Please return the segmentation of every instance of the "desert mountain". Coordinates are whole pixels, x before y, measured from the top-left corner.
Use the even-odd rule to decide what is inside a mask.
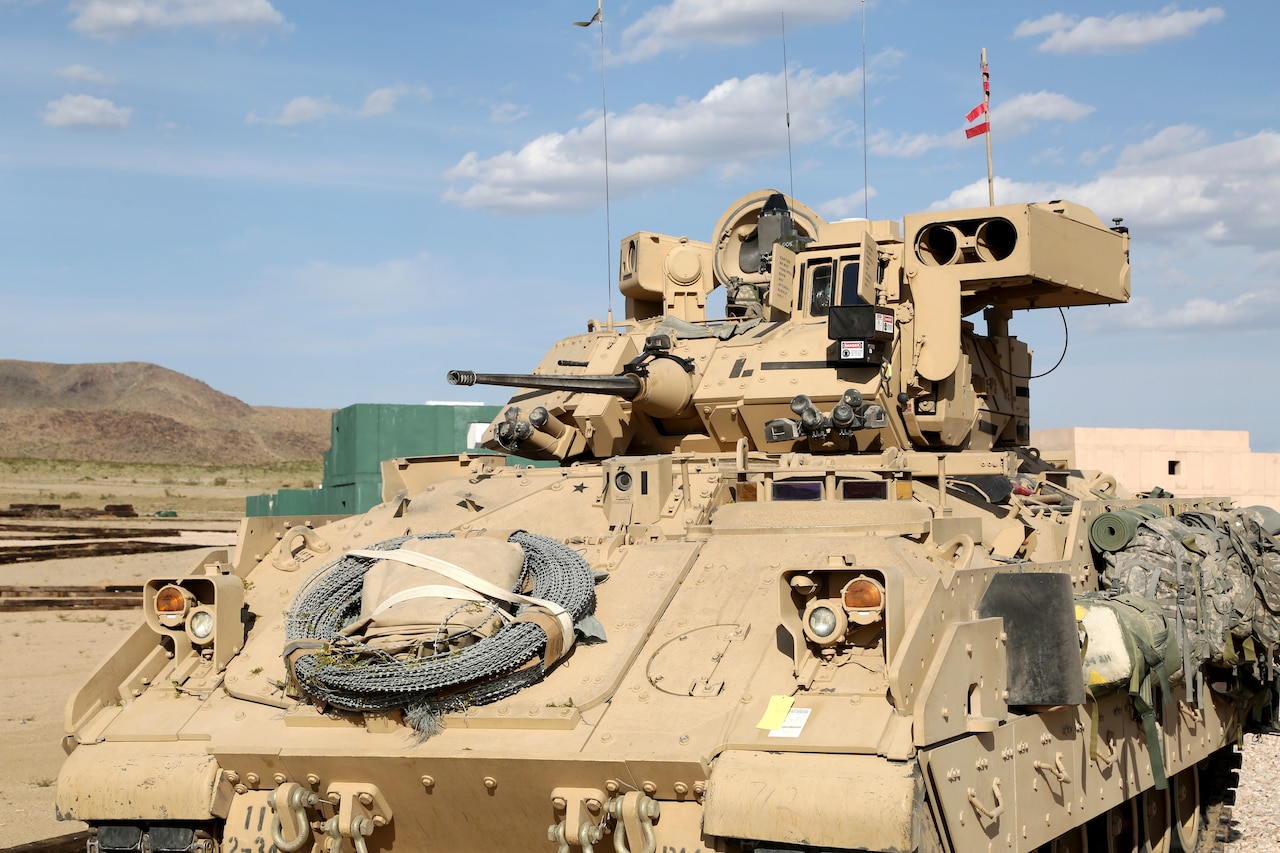
[[[232,465],[320,458],[330,443],[330,410],[254,407],[183,374],[149,363],[58,364],[0,359],[0,457],[136,462],[187,462]]]

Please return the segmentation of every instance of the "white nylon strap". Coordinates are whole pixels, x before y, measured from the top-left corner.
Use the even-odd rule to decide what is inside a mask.
[[[472,590],[439,584],[430,584],[408,588],[389,596],[372,612],[371,617],[377,617],[392,607],[406,601],[427,598],[437,598],[484,602],[489,601],[486,597]]]
[[[349,555],[378,560],[388,559],[435,572],[466,587],[467,589],[486,597],[508,602],[537,606],[550,612],[560,623],[564,635],[565,651],[575,640],[574,624],[571,615],[560,605],[551,601],[515,593],[498,586],[451,562],[415,551],[405,549],[385,550],[352,550]],[[392,596],[388,603],[415,590],[409,589]],[[379,610],[389,605],[385,602]]]

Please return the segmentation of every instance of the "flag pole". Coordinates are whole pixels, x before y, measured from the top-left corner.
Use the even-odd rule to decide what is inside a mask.
[[[984,99],[965,116],[965,122],[972,122],[979,118],[984,119],[981,123],[966,128],[965,133],[967,140],[979,135],[986,135],[987,170],[988,176],[989,204],[994,207],[994,186],[991,148],[990,117],[990,87],[986,51],[985,46],[981,51],[981,68],[983,79]]]
[[[990,114],[990,96],[989,73],[985,46],[981,51],[981,68],[983,77],[984,99],[986,118],[988,126],[986,134],[986,146],[989,198],[989,205],[995,207],[994,197],[993,169],[991,147]]]

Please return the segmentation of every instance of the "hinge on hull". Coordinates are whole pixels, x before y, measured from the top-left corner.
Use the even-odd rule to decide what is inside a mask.
[[[329,785],[326,799],[331,803],[337,800],[338,812],[326,821],[322,828],[330,841],[321,848],[328,853],[341,853],[354,847],[355,853],[369,853],[364,839],[373,833],[375,829],[385,826],[392,820],[392,808],[376,786],[366,783],[335,783]]]
[[[594,853],[593,846],[602,840],[605,830],[604,821],[606,817],[605,806],[607,795],[599,789],[579,788],[554,788],[551,797],[553,807],[557,814],[564,814],[557,823],[549,826],[547,832],[548,840],[558,843],[558,853],[569,853],[572,847],[580,848],[583,853]]]

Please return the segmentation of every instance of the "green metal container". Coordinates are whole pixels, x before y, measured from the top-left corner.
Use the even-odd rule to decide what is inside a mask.
[[[361,513],[381,502],[381,462],[395,457],[445,455],[475,451],[479,435],[501,410],[502,406],[457,404],[356,404],[332,413],[331,447],[324,455],[324,475],[320,489],[283,489],[273,494],[246,497],[246,516],[339,515]]]

